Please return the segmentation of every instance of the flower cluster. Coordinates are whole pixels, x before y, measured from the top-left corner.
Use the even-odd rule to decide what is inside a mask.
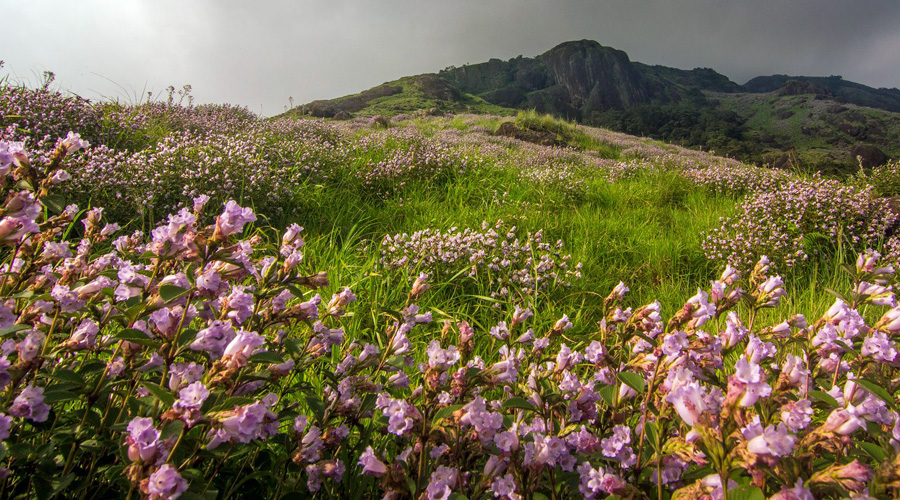
[[[448,178],[465,173],[470,167],[466,155],[459,155],[449,147],[439,142],[427,139],[419,134],[407,129],[393,129],[372,134],[357,142],[355,147],[360,158],[369,158],[364,164],[359,166],[356,174],[369,188],[385,194],[398,190],[412,180],[434,183],[444,178]]]
[[[563,242],[558,240],[555,244],[544,241],[543,231],[528,233],[521,240],[515,227],[506,227],[501,220],[491,227],[484,221],[480,230],[451,228],[447,233],[432,229],[427,229],[410,234],[385,235],[381,245],[381,264],[388,269],[408,269],[428,272],[435,277],[446,277],[464,274],[487,284],[493,296],[509,297],[512,289],[524,294],[532,294],[547,287],[556,285],[570,286],[573,280],[580,277],[581,264],[570,265],[571,256],[562,254]]]
[[[721,226],[709,232],[703,244],[707,257],[727,262],[739,269],[746,270],[764,254],[778,266],[791,267],[808,258],[811,251],[828,251],[839,240],[848,248],[863,249],[877,244],[896,220],[896,216],[888,209],[887,202],[874,196],[870,187],[861,189],[816,176],[809,180],[793,180],[774,190],[752,193],[741,205],[737,215],[723,220]],[[817,235],[826,240],[826,246],[808,248],[809,239]]]
[[[697,184],[703,186],[716,193],[723,194],[737,194],[771,192],[775,191],[784,184],[793,178],[787,171],[724,163],[709,166],[705,168],[692,168],[684,170],[683,175]]]

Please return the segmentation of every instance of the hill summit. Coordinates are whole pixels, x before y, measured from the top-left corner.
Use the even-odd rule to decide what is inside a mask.
[[[391,115],[416,112],[474,112],[509,113],[517,109],[533,110],[589,125],[602,126],[635,135],[643,135],[691,147],[697,147],[761,164],[845,173],[858,167],[858,156],[869,167],[900,155],[896,138],[900,133],[900,89],[876,89],[835,76],[823,77],[775,75],[754,78],[742,86],[708,67],[689,70],[634,62],[625,52],[588,39],[563,43],[540,55],[447,68],[436,73],[405,77],[353,95],[325,101],[313,101],[287,113],[340,119],[358,115]]]

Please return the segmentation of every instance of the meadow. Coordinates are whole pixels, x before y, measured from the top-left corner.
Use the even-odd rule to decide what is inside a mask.
[[[44,87],[31,89],[0,83],[0,171],[4,200],[0,221],[0,442],[0,498],[231,498],[546,499],[577,498],[734,499],[897,498],[900,484],[900,417],[897,412],[900,312],[892,287],[900,254],[897,219],[884,196],[897,194],[900,172],[897,162],[843,179],[745,165],[730,159],[522,111],[517,116],[404,114],[337,121],[261,117],[231,105],[193,105],[188,87],[141,103],[91,102]],[[497,134],[506,121],[543,139],[544,145]]]

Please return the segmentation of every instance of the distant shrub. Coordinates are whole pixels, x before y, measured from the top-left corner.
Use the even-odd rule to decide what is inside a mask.
[[[51,151],[58,137],[65,137],[70,130],[78,130],[83,138],[92,142],[97,142],[103,128],[102,117],[89,101],[78,96],[65,96],[59,92],[50,90],[46,87],[31,89],[22,86],[0,85],[0,125],[4,128],[13,126],[6,134],[6,140],[25,141],[31,149],[38,151]]]
[[[792,176],[785,171],[744,165],[719,164],[709,166],[705,168],[691,168],[684,171],[683,175],[698,185],[703,186],[716,193],[723,194],[739,194],[772,191],[790,180]]]
[[[403,188],[407,183],[413,181],[440,184],[441,180],[466,172],[469,168],[469,155],[464,154],[438,141],[428,138],[410,129],[400,128],[374,133],[355,143],[355,153],[364,160],[355,174],[368,188],[383,194],[391,193]]]
[[[817,247],[824,252],[822,240],[830,241],[832,249],[839,243],[846,244],[845,248],[863,249],[875,246],[895,221],[896,216],[888,210],[886,201],[876,198],[871,187],[861,188],[843,185],[835,180],[825,180],[817,176],[807,180],[793,180],[772,191],[754,193],[741,205],[737,215],[723,220],[721,227],[710,231],[702,245],[709,259],[723,260],[742,271],[750,269],[761,256],[768,256],[777,267],[791,267],[808,258],[804,240],[809,237],[817,240]]]
[[[879,195],[884,196],[895,196],[900,195],[900,161],[896,160],[892,160],[881,166],[874,168],[870,175],[866,176],[864,180],[871,184]]]
[[[261,151],[262,139],[254,133],[228,134],[201,134],[193,132],[180,132],[165,137],[155,147],[129,154],[115,151],[104,146],[94,148],[74,162],[72,182],[67,186],[69,195],[76,202],[104,205],[110,218],[126,221],[138,214],[153,219],[187,204],[196,196],[208,194],[216,204],[233,198],[273,216],[285,215],[291,206],[292,187],[302,176],[302,171],[274,163],[265,157]]]
[[[426,272],[435,277],[442,278],[465,275],[488,286],[491,297],[508,297],[512,292],[528,295],[555,285],[569,286],[575,278],[581,278],[581,264],[570,268],[571,255],[562,255],[563,241],[552,244],[544,241],[542,230],[519,237],[516,227],[504,227],[502,220],[491,226],[484,221],[480,229],[469,229],[459,230],[455,227],[445,232],[429,228],[410,234],[386,235],[382,242],[381,263],[387,269],[408,269],[415,272]]]

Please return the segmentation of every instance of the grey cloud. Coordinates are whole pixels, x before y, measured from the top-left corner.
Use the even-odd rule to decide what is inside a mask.
[[[31,79],[45,69],[57,72],[59,85],[89,97],[105,96],[135,98],[145,88],[159,92],[169,85],[192,84],[197,101],[241,104],[268,115],[279,113],[292,95],[297,103],[349,94],[400,77],[489,59],[537,55],[564,41],[586,38],[626,51],[633,60],[685,68],[712,67],[740,84],[754,76],[778,73],[814,75],[838,75],[873,86],[900,86],[900,7],[894,0],[658,0],[445,0],[277,0],[254,2],[231,0],[82,0],[77,10],[61,0],[5,2],[6,29],[0,32],[1,55],[14,79]]]

